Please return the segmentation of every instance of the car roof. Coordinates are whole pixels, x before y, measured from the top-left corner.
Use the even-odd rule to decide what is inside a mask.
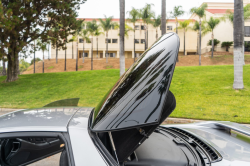
[[[38,131],[48,131],[63,132],[67,132],[67,127],[71,119],[77,111],[81,110],[87,110],[85,109],[91,110],[91,108],[71,107],[60,107],[58,108],[42,108],[36,109],[22,110],[9,113],[2,116],[0,116],[0,133],[13,132],[17,132]]]

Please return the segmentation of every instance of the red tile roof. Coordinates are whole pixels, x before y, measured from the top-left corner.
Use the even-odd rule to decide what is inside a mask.
[[[225,14],[228,9],[211,9],[207,9],[205,10],[213,14]],[[229,9],[230,10],[233,12],[234,12],[234,9]]]

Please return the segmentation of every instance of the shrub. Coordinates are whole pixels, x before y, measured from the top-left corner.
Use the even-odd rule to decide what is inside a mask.
[[[20,72],[23,72],[27,70],[27,68],[31,65],[23,59],[21,59],[19,63],[19,68]]]
[[[233,42],[225,41],[227,42],[222,42],[221,47],[226,47],[226,51],[228,51],[228,50],[233,44]]]
[[[35,62],[41,61],[41,59],[39,58],[35,58]],[[30,64],[32,65],[34,63],[34,59],[32,59]]]
[[[219,40],[215,39],[214,40],[214,46],[216,46],[221,42]],[[212,40],[209,40],[207,45],[212,46]]]

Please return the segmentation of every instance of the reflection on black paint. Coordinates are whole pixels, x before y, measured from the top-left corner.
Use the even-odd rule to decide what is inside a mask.
[[[171,81],[179,47],[179,40],[177,36],[173,34],[172,36],[168,34],[168,38],[164,39],[158,40],[159,43],[155,43],[153,47],[149,49],[129,68],[112,89],[100,108],[96,109],[94,119],[92,125],[92,129],[102,131],[131,127],[151,123],[157,123],[156,119],[158,119],[161,114],[163,103],[167,95],[168,89]]]

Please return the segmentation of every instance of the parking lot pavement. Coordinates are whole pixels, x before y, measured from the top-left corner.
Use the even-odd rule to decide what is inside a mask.
[[[60,157],[61,153],[54,155],[50,157],[44,159],[36,162],[32,164],[26,166],[59,166],[60,164]]]

